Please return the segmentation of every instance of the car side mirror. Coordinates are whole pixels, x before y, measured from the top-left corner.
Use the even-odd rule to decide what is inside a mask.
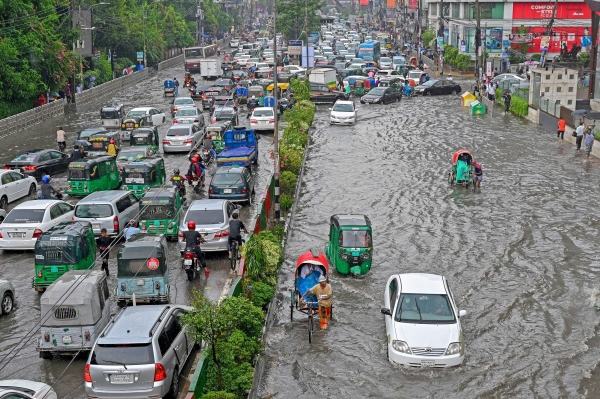
[[[463,317],[467,315],[467,311],[465,310],[459,310],[459,318]]]
[[[391,312],[390,309],[386,308],[381,308],[381,313],[385,315],[391,316]]]

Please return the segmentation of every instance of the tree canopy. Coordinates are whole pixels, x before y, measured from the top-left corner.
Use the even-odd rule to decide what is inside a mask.
[[[326,4],[320,0],[281,0],[276,3],[277,16],[276,25],[277,31],[283,33],[286,40],[294,40],[298,39],[307,40],[307,35],[311,32],[320,30],[321,23],[318,11]]]

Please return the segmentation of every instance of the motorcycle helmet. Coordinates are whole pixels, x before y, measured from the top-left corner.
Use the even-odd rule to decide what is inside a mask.
[[[174,169],[174,174],[179,174],[180,172],[181,171],[177,168]]]
[[[187,224],[189,230],[195,230],[196,226],[194,221],[189,221]]]
[[[197,163],[200,159],[199,155],[194,155],[196,156],[192,157],[192,161],[193,163]]]
[[[45,175],[44,175],[41,180],[43,184],[44,183],[50,183],[50,177]]]
[[[114,138],[113,140],[112,138],[109,142],[109,144],[115,144]]]
[[[137,223],[136,221],[132,219],[132,220],[129,221],[129,225],[132,227],[137,227]]]

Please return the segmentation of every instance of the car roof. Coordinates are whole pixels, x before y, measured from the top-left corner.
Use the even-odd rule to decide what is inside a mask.
[[[338,100],[337,99],[336,104],[352,104],[353,106],[354,102],[352,101],[342,100]]]
[[[45,209],[52,205],[56,203],[61,203],[65,201],[57,200],[30,200],[17,205],[12,209]]]
[[[95,201],[111,201],[114,199],[121,197],[124,193],[129,192],[122,190],[106,190],[102,191],[98,191],[90,194],[81,200],[78,204],[87,203],[92,203]]]
[[[340,226],[371,226],[371,223],[368,217],[364,215],[342,214],[334,215],[330,218],[334,221]]]
[[[189,210],[213,210],[218,209],[218,210],[222,209],[224,204],[227,200],[219,199],[205,199],[203,200],[195,200],[189,205]]]
[[[428,294],[437,294],[446,295],[447,293],[444,284],[444,280],[443,276],[425,273],[408,273],[404,274],[399,274],[401,285],[401,293]]]
[[[230,166],[228,167],[220,167],[216,169],[215,175],[220,174],[236,173],[237,174],[242,173],[245,168],[246,167],[240,166]]]
[[[261,110],[269,110],[273,111],[273,108],[271,107],[258,107],[254,109],[254,111]]]
[[[174,101],[176,102],[180,100],[190,101],[194,102],[194,100],[190,97],[177,97]]]
[[[145,305],[145,306],[126,307],[118,316],[114,322],[110,325],[109,329],[98,338],[97,343],[102,344],[109,343],[122,343],[123,339],[127,339],[131,342],[148,342],[152,339],[150,333],[153,327],[165,310],[170,308],[172,305]]]
[[[31,390],[36,392],[41,390],[48,385],[41,382],[26,380],[18,379],[14,379],[10,380],[0,380],[0,388],[14,389],[23,393],[23,389]]]
[[[137,111],[147,111],[154,108],[152,107],[137,107],[132,109],[128,112]]]

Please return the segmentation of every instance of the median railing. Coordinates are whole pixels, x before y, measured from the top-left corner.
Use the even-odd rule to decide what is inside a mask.
[[[130,75],[125,75],[94,87],[90,89],[86,90],[81,93],[75,93],[75,102],[76,106],[81,106],[97,100],[99,98],[103,97],[108,94],[112,94],[124,87],[138,83],[148,77],[148,69],[142,69],[144,70],[134,72]]]
[[[63,99],[58,100],[9,117],[0,120],[0,137],[15,133],[54,117],[60,115],[64,114],[64,107],[66,103]]]

